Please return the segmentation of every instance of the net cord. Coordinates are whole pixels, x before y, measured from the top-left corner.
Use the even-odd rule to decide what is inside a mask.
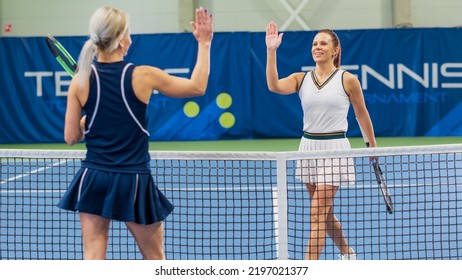
[[[447,144],[445,145],[432,145],[412,146],[390,147],[366,148],[357,148],[346,150],[335,150],[313,151],[300,152],[296,151],[282,152],[232,152],[210,151],[150,151],[151,158],[156,159],[175,159],[184,160],[190,159],[207,160],[205,159],[214,160],[218,159],[227,160],[271,160],[275,161],[283,158],[286,160],[309,159],[316,159],[346,157],[390,156],[401,155],[434,154],[449,153],[462,153],[462,144]],[[31,150],[9,149],[0,149],[0,154],[2,157],[21,158],[84,158],[86,151],[82,150]]]

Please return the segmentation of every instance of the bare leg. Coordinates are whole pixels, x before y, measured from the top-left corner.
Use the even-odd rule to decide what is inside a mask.
[[[80,212],[80,221],[82,229],[82,235],[84,247],[84,259],[89,260],[103,260],[106,258],[106,254],[108,239],[108,235],[110,220],[96,215],[85,213]]]
[[[327,216],[332,205],[334,197],[338,187],[321,185],[316,187],[316,189],[313,194],[311,201],[310,218],[311,216],[310,227],[310,237],[308,242],[308,246],[306,255],[306,259],[313,260],[318,260],[323,250],[325,245],[326,231],[326,226]]]
[[[327,231],[328,236],[332,239],[334,243],[338,248],[341,254],[348,254],[349,252],[349,246],[343,230],[339,221],[332,211],[333,211],[332,206],[330,207],[329,213],[327,217],[326,225]]]
[[[143,256],[147,260],[164,260],[163,235],[163,226],[162,222],[158,222],[153,224],[147,225],[139,224],[132,222],[125,222],[128,228],[134,237]]]
[[[341,254],[347,254],[349,251],[349,246],[346,237],[339,221],[333,213],[333,206],[331,206],[327,215],[326,226],[326,231],[328,236],[332,239],[334,243],[339,249]],[[306,184],[307,188],[311,201],[316,190],[316,185]]]

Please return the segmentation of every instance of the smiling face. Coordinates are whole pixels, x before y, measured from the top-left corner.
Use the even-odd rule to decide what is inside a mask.
[[[313,60],[318,64],[329,63],[337,64],[333,61],[338,55],[340,49],[338,41],[334,38],[332,34],[326,32],[320,31],[313,40],[312,49],[312,54]]]

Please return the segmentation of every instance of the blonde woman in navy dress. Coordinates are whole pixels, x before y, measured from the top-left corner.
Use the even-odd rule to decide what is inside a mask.
[[[87,147],[86,157],[74,179],[58,206],[64,209],[79,212],[84,248],[84,259],[105,259],[108,241],[108,233],[111,219],[124,222],[135,239],[142,254],[145,259],[164,259],[163,242],[163,221],[174,208],[171,204],[155,185],[150,170],[150,157],[148,151],[149,133],[146,129],[146,115],[147,105],[154,89],[172,97],[188,97],[204,95],[208,83],[211,43],[213,35],[212,18],[208,11],[202,8],[196,10],[195,19],[192,23],[192,32],[198,43],[197,61],[190,79],[171,76],[159,68],[148,66],[136,66],[123,60],[131,44],[128,14],[110,7],[102,7],[95,12],[90,21],[90,38],[83,47],[78,60],[78,70],[69,87],[64,133],[65,141],[71,146],[85,138]],[[81,117],[84,111],[87,117]]]
[[[347,118],[348,111],[351,103],[357,119],[364,132],[366,138],[370,140],[370,147],[376,147],[376,143],[372,123],[364,101],[362,90],[359,81],[354,75],[339,68],[341,49],[339,39],[333,31],[325,29],[318,32],[313,41],[311,51],[313,59],[316,64],[314,69],[308,72],[297,72],[280,79],[277,71],[276,52],[282,41],[283,33],[279,33],[277,26],[274,22],[270,22],[266,29],[267,61],[266,73],[269,90],[273,92],[285,95],[298,92],[304,113],[303,120],[304,134],[300,141],[299,151],[342,149],[351,149],[350,143],[345,136],[348,127]],[[333,200],[340,185],[354,183],[355,179],[354,164],[352,159],[343,158],[328,160],[304,160],[300,162],[297,172],[309,193],[311,203],[310,214],[310,232],[306,255],[306,259],[314,260],[319,259],[325,245],[326,235],[330,236],[340,251],[340,259],[347,260],[356,259],[356,253],[349,246],[339,221],[334,214],[333,207]]]

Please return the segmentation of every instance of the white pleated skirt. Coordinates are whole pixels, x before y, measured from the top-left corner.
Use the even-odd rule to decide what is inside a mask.
[[[296,174],[303,183],[310,184],[321,185],[338,186],[354,184],[355,182],[355,168],[353,158],[325,158],[321,159],[314,159],[298,160]],[[346,138],[326,140],[313,140],[302,137],[299,147],[299,151],[310,151],[351,149],[350,141]]]

